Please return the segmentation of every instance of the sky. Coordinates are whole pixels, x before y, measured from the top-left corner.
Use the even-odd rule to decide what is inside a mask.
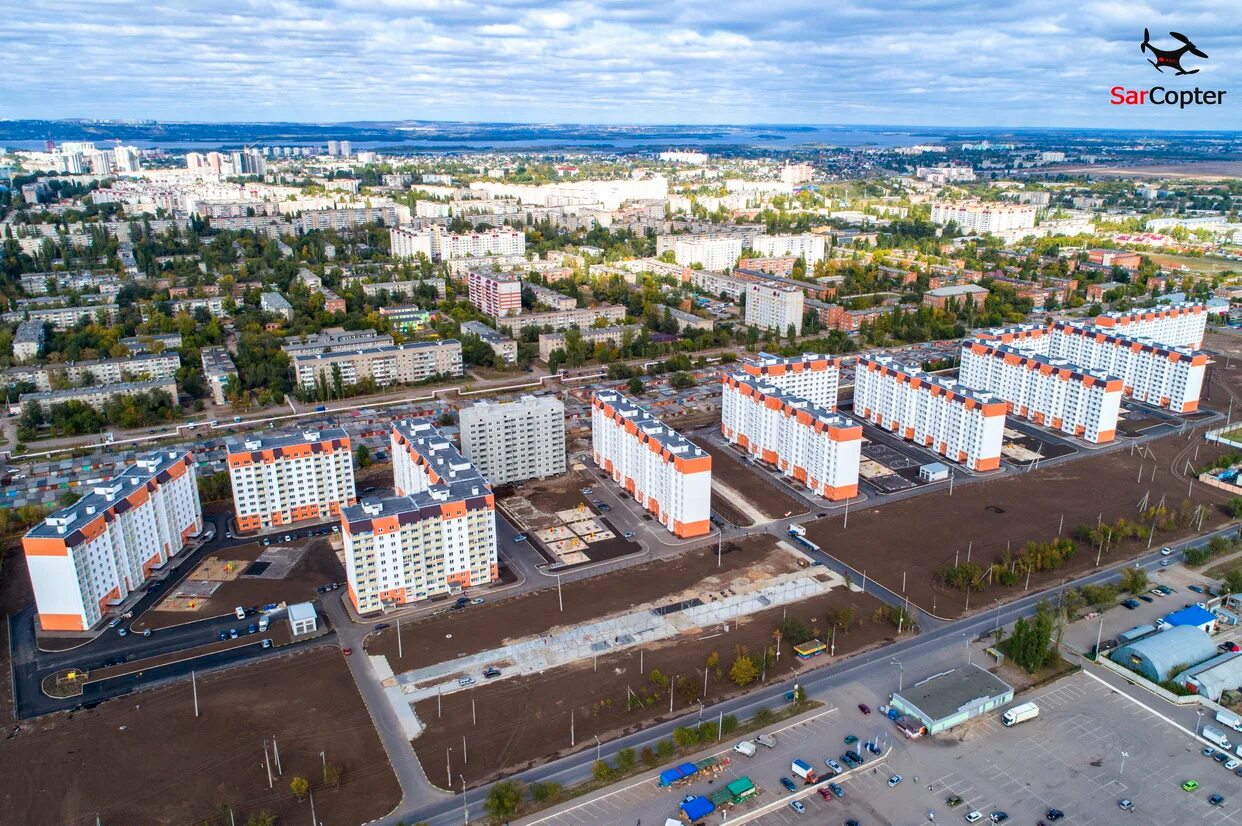
[[[762,123],[1106,127],[1170,129],[1242,129],[1242,19],[1236,2],[1193,0],[1159,4],[1120,1],[1016,0],[566,0],[244,0],[162,0],[157,3],[110,0],[9,0],[0,33],[0,118],[103,118],[196,121],[338,121],[411,119],[553,123],[733,124]],[[1190,108],[1109,105],[1111,86],[1143,89],[1162,84],[1171,89],[1229,89],[1225,105]],[[1139,51],[1144,26],[1158,46],[1173,48],[1170,29],[1187,34],[1210,59],[1186,58],[1200,73],[1179,78],[1158,73]]]

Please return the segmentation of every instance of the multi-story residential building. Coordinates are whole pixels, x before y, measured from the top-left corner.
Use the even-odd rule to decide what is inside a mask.
[[[516,341],[481,322],[474,320],[460,323],[460,331],[462,335],[476,335],[485,343],[507,364],[516,364],[518,356],[518,346]]]
[[[275,292],[263,292],[260,297],[260,309],[266,312],[273,313],[284,317],[286,321],[292,321],[294,317],[294,308],[286,298],[279,293]]]
[[[1084,369],[1064,360],[1025,352],[1011,346],[973,338],[963,343],[959,380],[965,386],[992,393],[1005,401],[1007,412],[1097,444],[1107,443],[1114,440],[1123,389],[1122,379],[1098,370]]]
[[[736,272],[729,274],[703,269],[687,269],[689,282],[694,289],[702,293],[735,301],[745,294],[752,283],[758,283],[758,279],[753,276]]]
[[[96,273],[87,271],[77,272],[53,272],[25,273],[20,276],[23,294],[34,296],[47,295],[50,291],[49,287],[54,287],[57,291],[90,292],[97,289],[101,295],[114,296],[119,292],[121,285],[119,277],[113,273]],[[48,225],[48,227],[59,231],[59,225]]]
[[[319,290],[324,299],[324,311],[330,313],[340,313],[342,314],[347,312],[347,305],[344,299],[327,287],[324,287]]]
[[[595,392],[592,401],[592,441],[594,462],[603,469],[673,534],[682,538],[706,535],[710,532],[711,456],[677,432],[663,424],[646,410],[615,391],[603,390]]]
[[[574,297],[566,295],[538,284],[529,283],[524,285],[524,289],[530,290],[536,302],[543,304],[555,310],[567,310],[574,309],[577,305],[577,301]]]
[[[459,376],[463,374],[461,344],[456,338],[444,340],[337,350],[320,354],[300,355],[293,359],[297,383],[304,389],[313,390],[321,380],[333,386],[338,369],[344,386],[351,386],[363,379],[371,379],[378,388],[396,384],[410,384],[437,376]]]
[[[387,320],[391,324],[392,328],[406,335],[420,331],[428,327],[437,315],[434,311],[427,310],[415,305],[401,305],[395,306],[379,307],[378,312],[380,317]]]
[[[115,384],[123,382],[174,378],[180,366],[180,355],[175,351],[170,353],[148,354],[123,358],[51,363],[10,368],[2,373],[4,383],[10,384],[21,382],[33,384],[38,392],[50,392],[55,384],[79,386]]]
[[[0,317],[6,322],[11,323],[29,320],[51,325],[58,330],[64,330],[73,327],[81,321],[105,319],[109,324],[115,317],[119,307],[114,304],[101,304],[93,306],[57,307],[8,312]]]
[[[322,430],[287,433],[259,432],[227,445],[227,456],[238,530],[248,533],[312,519],[325,519],[339,514],[342,508],[356,503],[355,484],[350,436],[342,427]]]
[[[520,400],[502,403],[481,401],[459,411],[462,453],[493,486],[535,478],[558,476],[566,472],[565,411],[563,402],[552,396],[523,396]]]
[[[986,471],[999,469],[1005,419],[1006,403],[998,397],[970,389],[958,383],[931,375],[898,362],[889,355],[860,355],[855,368],[854,414],[902,437],[920,444],[973,471]]]
[[[529,327],[540,329],[564,330],[575,326],[584,329],[591,327],[600,319],[612,322],[622,321],[626,314],[626,307],[622,305],[603,304],[592,307],[553,311],[538,313],[523,313],[497,319],[498,327],[512,334],[518,333],[523,329]]]
[[[125,382],[49,391],[22,394],[16,404],[10,405],[10,412],[18,414],[27,403],[37,404],[46,414],[53,406],[77,400],[97,410],[102,410],[107,403],[115,398],[158,392],[166,394],[174,406],[178,400],[177,386],[172,376],[145,381]]]
[[[797,235],[760,235],[754,240],[752,248],[762,256],[769,258],[788,256],[795,258],[803,258],[809,270],[814,264],[825,259],[831,238],[827,236],[807,232]]]
[[[917,166],[915,176],[930,183],[943,185],[949,183],[963,181],[973,181],[976,177],[974,171],[970,166],[948,165],[927,167]]]
[[[425,422],[395,422],[390,436],[396,496],[362,502],[342,510],[341,523],[348,591],[356,610],[362,615],[492,582],[499,577],[496,538],[494,496],[488,483],[436,428]]]
[[[641,325],[622,325],[598,328],[592,327],[580,330],[582,341],[592,347],[600,342],[620,347],[626,339],[627,333],[631,340],[638,337],[643,329]],[[565,332],[541,333],[538,339],[540,361],[547,363],[554,351],[565,349]]]
[[[356,330],[347,330],[337,327],[323,329],[318,333],[306,336],[294,336],[286,337],[281,349],[292,358],[304,355],[309,355],[362,348],[390,346],[394,343],[392,336],[378,333],[372,329]]]
[[[167,334],[144,335],[133,337],[121,338],[120,343],[134,356],[153,352],[162,353],[179,349],[182,345],[182,338],[180,334]]]
[[[745,324],[776,332],[783,336],[791,326],[800,336],[802,328],[804,304],[804,294],[794,287],[773,285],[766,283],[756,282],[749,285],[746,293]]]
[[[203,370],[206,382],[211,391],[213,400],[218,405],[224,405],[227,401],[226,392],[230,383],[238,381],[238,375],[236,367],[227,349],[223,347],[205,347],[200,350]]]
[[[714,330],[714,320],[693,314],[674,307],[664,307],[659,312],[667,312],[672,319],[677,322],[679,330]]]
[[[1008,230],[1034,228],[1037,210],[1034,206],[1006,203],[972,201],[960,202],[944,202],[938,201],[933,203],[931,215],[932,222],[938,224],[947,224],[954,221],[966,233],[997,233]]]
[[[1198,303],[1180,303],[1156,308],[1104,313],[1095,318],[1094,324],[1107,332],[1122,336],[1146,339],[1168,346],[1197,349],[1202,346],[1208,314],[1207,305]]]
[[[721,271],[733,268],[741,254],[744,240],[740,237],[721,237],[687,236],[676,240],[673,249],[676,263],[685,267],[692,267],[697,264],[706,270]]]
[[[722,394],[722,433],[730,442],[743,448],[760,461],[776,467],[786,475],[800,481],[815,493],[831,500],[849,499],[857,495],[862,436],[862,426],[846,417],[815,405],[808,400],[787,392],[747,372],[724,376]]]
[[[469,301],[484,313],[494,318],[518,314],[522,309],[521,299],[522,283],[517,274],[471,270],[468,276]]]
[[[1104,328],[1094,328],[1057,322],[1052,325],[1049,340],[1049,355],[1120,378],[1126,394],[1139,401],[1181,413],[1197,411],[1208,359],[1205,353],[1186,347],[1162,345],[1150,340],[1108,333]]]
[[[204,309],[211,317],[221,318],[226,317],[227,313],[224,307],[224,298],[218,296],[214,297],[192,298],[170,302],[174,314],[184,313],[192,315],[199,309]]]
[[[743,372],[752,377],[754,381],[808,401],[815,407],[831,412],[836,412],[840,375],[841,359],[829,355],[808,353],[787,358],[760,351],[755,357],[742,360],[739,364]]]
[[[145,456],[108,481],[99,483],[72,505],[56,511],[24,535],[23,547],[37,608],[39,624],[43,631],[82,631],[100,623],[109,607],[120,605],[154,573],[185,548],[190,538],[202,531],[203,521],[192,453],[182,451],[163,451]]]
[[[27,320],[19,323],[14,334],[12,348],[14,358],[18,361],[26,361],[35,359],[43,351],[46,336],[44,322],[36,320]]]
[[[421,288],[425,286],[433,288],[440,299],[444,298],[446,294],[446,284],[445,279],[434,278],[428,279],[376,282],[362,282],[362,289],[365,296],[373,298],[387,292],[390,297],[397,298],[403,297],[407,298],[415,296]],[[344,283],[350,279],[342,278],[342,284],[348,286]]]
[[[395,226],[398,221],[397,209],[393,206],[381,206],[377,207],[345,207],[325,209],[306,209],[293,221],[295,229],[301,234],[314,230],[324,230],[331,229],[339,231],[370,223],[378,223],[384,226]],[[339,188],[344,182],[341,178],[332,183]]]
[[[941,309],[945,309],[951,302],[962,308],[972,303],[977,308],[982,308],[990,291],[975,284],[963,284],[946,286],[928,290],[923,295],[923,304]]]
[[[395,258],[413,258],[420,252],[430,260],[447,260],[471,257],[525,255],[525,233],[508,228],[499,228],[484,232],[458,234],[449,232],[441,226],[431,226],[420,228],[398,226],[391,230],[391,252]]]

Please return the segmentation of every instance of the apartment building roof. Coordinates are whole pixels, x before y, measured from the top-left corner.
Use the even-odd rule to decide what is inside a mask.
[[[805,353],[798,356],[784,357],[760,351],[756,356],[741,360],[741,366],[745,372],[755,376],[768,375],[781,375],[787,372],[799,372],[805,370],[822,370],[834,366],[839,367],[841,362],[839,358],[827,354]]]
[[[860,354],[857,363],[860,368],[869,363],[877,365],[884,374],[901,377],[905,381],[935,388],[934,394],[945,395],[949,401],[960,401],[970,408],[978,406],[983,407],[985,415],[992,413],[998,409],[1000,414],[1004,415],[1006,404],[1000,397],[989,392],[972,389],[954,380],[933,375],[898,361],[891,356],[880,354]]]
[[[1061,322],[1054,322],[1051,327],[1069,334],[1093,338],[1138,351],[1147,352],[1167,358],[1171,361],[1188,360],[1193,364],[1206,364],[1207,356],[1205,352],[1182,346],[1163,344],[1150,338],[1131,336],[1110,332],[1110,328],[1083,326]]]
[[[174,377],[163,378],[137,382],[122,382],[110,384],[23,394],[18,398],[21,405],[29,401],[42,402],[54,402],[60,399],[70,400],[86,396],[119,394],[171,389],[175,397],[177,389]]]
[[[514,341],[511,338],[481,322],[473,321],[461,322],[460,329],[462,333],[472,334],[477,336],[485,342],[490,343],[504,343]]]
[[[349,435],[344,428],[328,428],[317,431],[275,432],[263,432],[244,435],[244,439],[232,441],[226,444],[227,453],[231,456],[236,455],[272,452],[272,458],[283,458],[286,449],[302,445],[312,445],[312,452],[318,452],[314,448],[329,442],[333,448],[342,447],[348,443]]]
[[[1007,362],[1024,366],[1049,374],[1062,375],[1089,386],[1099,382],[1108,390],[1121,390],[1124,384],[1123,380],[1102,370],[1083,366],[1065,359],[1031,353],[1009,345],[987,341],[969,340],[965,344],[975,353],[1003,359]]]
[[[769,399],[775,401],[788,413],[795,416],[801,424],[812,426],[818,431],[837,431],[857,429],[857,437],[862,438],[861,424],[842,414],[833,412],[813,404],[807,399],[782,390],[746,373],[735,373],[724,378],[724,383],[740,389],[744,395],[754,395],[757,401],[762,403]]]
[[[425,350],[456,346],[460,349],[460,342],[454,338],[433,341],[405,343],[398,345],[367,346],[351,348],[343,348],[324,353],[306,354],[293,356],[295,363],[300,364],[318,361],[353,358],[384,353],[393,353],[408,350]]]
[[[654,441],[661,445],[669,455],[665,458],[685,460],[706,459],[710,464],[710,456],[700,447],[650,414],[646,408],[636,403],[614,390],[597,390],[594,395],[594,401],[613,410],[619,416],[633,425],[644,441]]]

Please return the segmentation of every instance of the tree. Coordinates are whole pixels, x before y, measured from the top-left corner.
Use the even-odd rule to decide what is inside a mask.
[[[759,670],[745,647],[739,646],[729,672],[729,677],[738,687],[745,687],[759,677]]]
[[[1242,518],[1242,497],[1234,497],[1228,502],[1228,506],[1230,513],[1233,518]]]
[[[594,779],[601,782],[607,782],[612,780],[615,774],[613,769],[610,764],[603,760],[598,760],[593,763],[592,772]]]
[[[678,390],[687,389],[696,385],[696,380],[689,372],[676,372],[670,378],[669,382],[671,387]]]
[[[721,734],[724,735],[730,734],[738,728],[739,724],[737,716],[733,714],[725,714],[721,721]]]
[[[1136,594],[1146,590],[1148,583],[1148,579],[1146,571],[1141,568],[1126,568],[1122,573],[1120,584],[1122,589],[1130,593]]]
[[[330,785],[334,787],[339,787],[341,776],[341,769],[329,760],[323,763],[323,781],[326,785]]]
[[[1010,658],[1029,673],[1033,673],[1044,667],[1052,658],[1053,652],[1051,647],[1054,624],[1052,613],[1041,606],[1032,622],[1020,617],[1014,625],[1008,644]]]
[[[769,725],[775,721],[775,714],[769,709],[765,707],[757,710],[754,715],[753,720],[755,724],[762,727]]]
[[[277,816],[267,809],[263,809],[258,813],[250,816],[246,821],[246,826],[276,826],[277,822]]]
[[[1222,578],[1221,589],[1223,593],[1235,594],[1242,593],[1242,569],[1236,568],[1232,568],[1227,570]]]
[[[554,803],[560,800],[563,794],[563,785],[554,781],[545,781],[531,784],[530,789],[531,798],[536,802],[541,803]]]
[[[624,774],[630,772],[637,765],[637,756],[635,750],[627,747],[620,750],[617,755],[617,765],[618,771]]]
[[[525,787],[521,782],[513,780],[507,780],[496,783],[492,786],[487,795],[484,808],[491,817],[503,821],[511,819],[518,814],[525,796]]]
[[[826,619],[829,624],[836,626],[845,631],[854,623],[856,615],[855,609],[851,606],[844,606],[830,611]]]
[[[290,782],[290,789],[293,794],[298,800],[302,800],[306,798],[310,789],[310,785],[308,780],[300,776],[294,776]]]
[[[674,741],[679,748],[686,749],[699,743],[699,734],[694,728],[688,727],[679,727],[674,730],[673,735]]]
[[[370,449],[364,444],[360,444],[355,452],[356,463],[359,468],[367,468],[372,464],[371,453]]]
[[[638,377],[632,377],[627,384],[627,391],[629,395],[636,396],[642,395],[646,392],[644,382]]]

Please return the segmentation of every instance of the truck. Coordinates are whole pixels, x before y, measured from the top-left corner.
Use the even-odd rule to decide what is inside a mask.
[[[748,757],[752,757],[756,754],[757,748],[754,742],[748,741],[743,741],[734,746],[734,751]]]
[[[1232,712],[1222,709],[1216,715],[1216,720],[1236,731],[1242,732],[1242,718]]]
[[[1213,725],[1209,724],[1204,726],[1201,733],[1203,738],[1227,751],[1232,750],[1233,747],[1226,734],[1225,731]]]
[[[818,782],[819,778],[817,774],[810,764],[800,759],[794,759],[791,764],[791,772],[796,776],[804,780],[808,785]]]
[[[732,781],[723,788],[718,789],[709,796],[709,800],[719,809],[737,805],[758,794],[758,789],[748,776],[742,776]]]
[[[1002,721],[1003,725],[1010,727],[1035,718],[1039,715],[1039,708],[1035,703],[1027,702],[1014,707],[1005,712],[1002,716]]]
[[[806,529],[800,525],[793,525],[788,529],[788,534],[793,537],[804,537],[806,533]]]

